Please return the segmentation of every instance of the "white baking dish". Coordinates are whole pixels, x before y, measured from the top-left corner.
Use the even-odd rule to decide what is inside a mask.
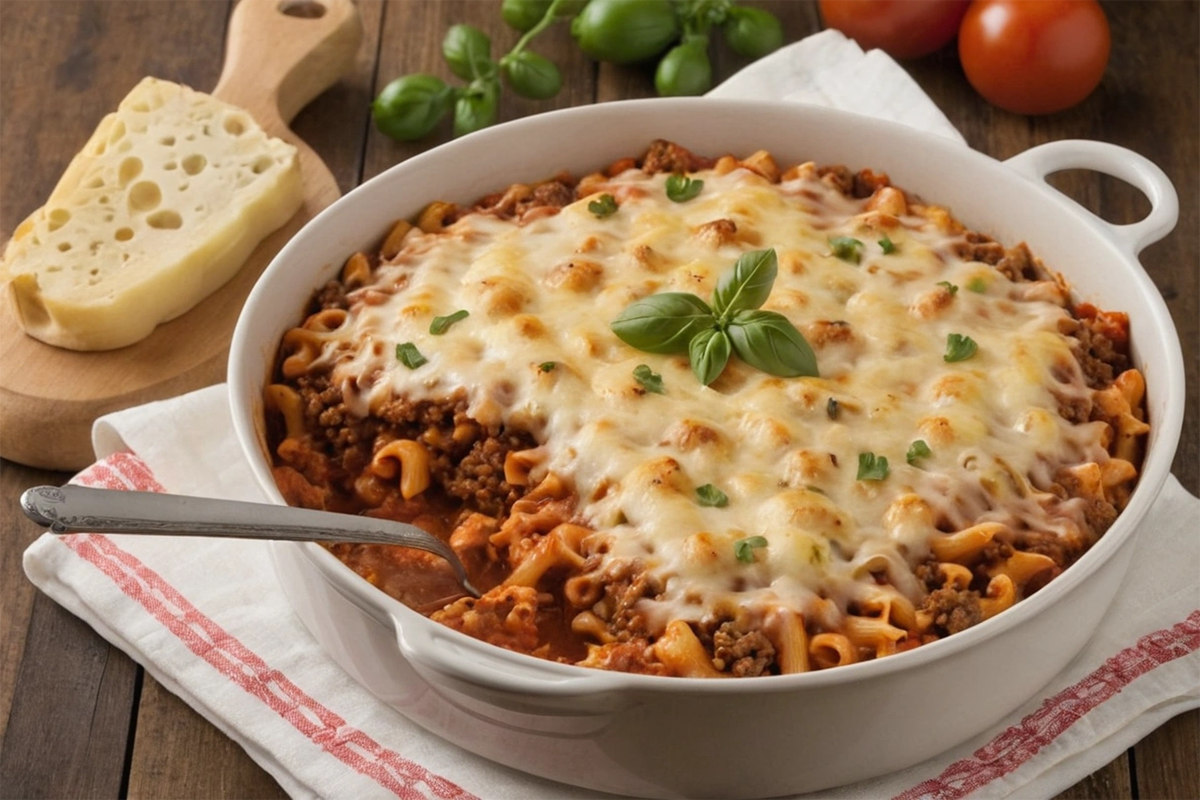
[[[1152,433],[1139,484],[1126,510],[1093,550],[1046,588],[995,618],[949,638],[888,658],[815,673],[731,681],[650,677],[558,665],[499,649],[441,627],[379,592],[318,546],[282,543],[273,547],[280,581],[300,617],[333,658],[373,693],[421,725],[468,750],[530,773],[611,792],[654,797],[762,797],[820,789],[888,772],[921,761],[982,731],[1035,693],[1079,651],[1101,620],[1127,569],[1138,525],[1169,473],[1184,411],[1184,375],[1178,337],[1160,294],[1137,262],[1138,252],[1174,227],[1178,198],[1164,173],[1141,156],[1115,146],[1087,141],[1055,142],[1000,162],[951,141],[887,122],[815,107],[706,99],[614,102],[550,113],[492,128],[416,156],[354,190],[307,225],[274,260],[248,299],[233,339],[229,381],[236,430],[262,489],[279,503],[263,441],[261,392],[282,333],[297,321],[314,288],[335,275],[349,253],[374,246],[395,218],[414,216],[431,199],[466,202],[515,182],[539,180],[565,168],[579,175],[640,152],[655,138],[673,140],[704,156],[770,150],[781,165],[807,160],[887,171],[896,185],[949,208],[966,225],[1010,244],[1022,240],[1073,284],[1077,297],[1130,315],[1135,361],[1146,377]],[[1120,177],[1144,191],[1153,206],[1146,220],[1117,227],[1101,220],[1045,184],[1045,175],[1066,168],[1088,168]]]

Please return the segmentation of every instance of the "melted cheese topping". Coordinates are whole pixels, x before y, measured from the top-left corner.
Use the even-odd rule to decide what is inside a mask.
[[[630,170],[603,185],[621,203],[616,214],[601,220],[588,211],[589,197],[526,223],[471,213],[436,235],[413,231],[400,255],[377,270],[373,285],[350,294],[352,314],[313,368],[329,367],[348,404],[363,414],[392,396],[434,400],[465,388],[473,418],[529,430],[546,452],[542,467],[575,483],[579,518],[606,539],[606,561],[638,560],[666,586],[659,599],[643,601],[648,617],[660,626],[672,619],[698,620],[715,609],[777,605],[818,614],[817,596],[832,598],[843,611],[872,572],[886,570],[891,584],[916,601],[922,593],[910,569],[926,555],[931,534],[987,520],[1047,531],[1061,530],[1065,518],[1082,525],[1080,510],[1069,500],[1051,514],[1031,497],[1030,484],[1046,486],[1061,464],[1108,460],[1096,423],[1076,425],[1057,414],[1059,401],[1088,394],[1062,325],[1069,317],[1061,301],[1029,299],[1028,283],[1013,283],[991,267],[954,255],[963,236],[935,214],[902,216],[885,230],[896,250],[882,252],[879,214],[811,176],[774,184],[741,167],[726,174],[696,173],[706,184],[696,199],[676,204],[665,195],[665,176]],[[719,278],[743,252],[771,247],[777,251],[780,273],[764,308],[784,314],[808,337],[816,353],[821,377],[777,378],[733,359],[711,387],[699,384],[685,357],[640,353],[617,338],[608,326],[631,301],[656,292],[686,291],[708,300]],[[979,347],[971,359],[951,364],[943,359],[951,332],[971,336]],[[860,453],[887,457],[891,473],[883,480],[857,480]],[[865,242],[861,264],[834,257],[829,238],[849,235]],[[661,374],[665,393],[647,393],[632,376],[641,363]],[[413,342],[429,362],[411,370],[393,355],[400,342]],[[694,491],[705,483],[718,487],[730,497],[725,507],[701,506]],[[735,542],[755,535],[768,540],[749,564],[735,558]],[[463,308],[470,314],[441,336],[429,334],[431,319]],[[933,454],[910,466],[905,456],[914,440],[925,440]],[[721,219],[737,224],[734,236],[714,236],[702,226]],[[933,514],[904,513],[912,494],[925,500]],[[941,280],[961,288],[951,297]]]

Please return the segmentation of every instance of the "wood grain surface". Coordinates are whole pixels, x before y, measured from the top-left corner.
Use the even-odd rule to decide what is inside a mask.
[[[0,797],[272,798],[285,794],[243,751],[91,630],[31,587],[21,571],[21,552],[41,532],[19,514],[14,498],[28,485],[66,481],[68,475],[5,463],[0,470]],[[1040,119],[1018,116],[989,107],[968,86],[953,49],[904,65],[976,149],[1003,159],[1042,142],[1067,138],[1097,138],[1131,148],[1159,164],[1174,181],[1182,202],[1177,230],[1142,254],[1143,263],[1165,297],[1185,346],[1189,404],[1174,472],[1192,493],[1200,492],[1200,414],[1198,410],[1200,293],[1200,3],[1187,2],[1105,2],[1113,33],[1113,53],[1103,83],[1094,95],[1074,109]],[[0,238],[41,202],[101,116],[143,75],[151,74],[203,88],[217,83],[232,4],[226,0],[2,0],[0,15]],[[343,192],[381,171],[448,138],[446,129],[418,143],[400,144],[382,137],[369,122],[369,101],[391,78],[419,70],[450,78],[440,55],[440,40],[449,24],[468,21],[490,33],[499,50],[516,41],[492,0],[358,0],[365,36],[352,73],[298,114],[291,127],[326,163]],[[1200,711],[1173,718],[1118,758],[1060,795],[1066,798],[1200,798]],[[502,120],[563,106],[653,95],[652,77],[646,69],[597,65],[582,56],[561,27],[539,37],[536,49],[555,60],[564,71],[564,91],[551,101],[535,102],[504,95]],[[1149,208],[1144,197],[1118,180],[1071,170],[1055,176],[1054,185],[1111,221],[1133,222]],[[809,0],[753,0],[781,16],[789,42],[821,29],[816,3]],[[716,78],[727,77],[747,62],[720,50],[715,59]]]
[[[304,224],[341,195],[336,180],[313,149],[287,127],[296,112],[351,70],[362,38],[356,5],[349,0],[326,0],[328,8],[318,19],[293,16],[277,7],[275,0],[246,0],[229,19],[224,66],[216,86],[196,87],[249,112],[267,133],[295,145],[303,182],[304,202],[291,219],[260,242],[234,277],[186,313],[157,327],[147,338],[121,349],[99,352],[77,352],[48,345],[23,334],[8,303],[0,303],[0,357],[6,368],[0,375],[0,444],[9,458],[28,465],[63,470],[79,470],[91,461],[90,432],[92,420],[103,414],[185,393],[223,380],[230,339],[243,301],[270,260]],[[87,10],[80,16],[90,18],[95,10]],[[40,23],[48,16],[43,13],[33,20]]]

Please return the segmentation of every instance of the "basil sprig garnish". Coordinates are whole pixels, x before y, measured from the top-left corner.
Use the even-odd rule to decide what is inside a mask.
[[[711,384],[722,372],[732,353],[759,370],[782,377],[818,376],[815,354],[804,337],[786,317],[776,312],[758,310],[769,296],[778,271],[777,255],[773,249],[744,253],[731,269],[720,278],[714,291],[711,305],[691,293],[667,292],[648,296],[632,303],[611,323],[612,330],[622,341],[639,350],[661,354],[687,353],[694,374],[703,385]]]
[[[977,351],[977,343],[969,336],[951,332],[947,337],[946,350],[943,361],[950,362],[956,362],[966,360],[975,355]]]

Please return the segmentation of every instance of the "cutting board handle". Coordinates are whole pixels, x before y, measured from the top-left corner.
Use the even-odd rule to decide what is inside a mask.
[[[304,106],[352,70],[362,36],[362,25],[358,10],[351,0],[239,0],[230,20],[223,70],[213,95],[251,112],[262,126],[273,133],[280,133]]]

